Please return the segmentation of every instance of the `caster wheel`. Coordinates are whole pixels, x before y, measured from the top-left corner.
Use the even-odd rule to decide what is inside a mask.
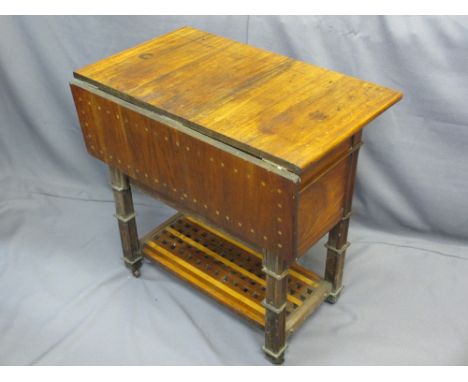
[[[141,272],[140,269],[134,269],[132,270],[132,274],[135,278],[139,278],[141,276]]]

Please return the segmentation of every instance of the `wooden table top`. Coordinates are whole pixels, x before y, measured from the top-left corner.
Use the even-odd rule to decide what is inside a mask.
[[[125,100],[181,121],[187,126],[255,156],[267,159],[298,174],[302,172],[389,107],[402,98],[402,93],[378,85],[263,50],[222,37],[189,27],[184,27],[109,57],[76,71],[75,76]]]

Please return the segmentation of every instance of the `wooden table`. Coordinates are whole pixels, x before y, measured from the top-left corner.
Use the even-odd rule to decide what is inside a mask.
[[[155,261],[189,283],[263,328],[265,332],[264,352],[276,363],[283,362],[287,337],[325,300],[335,303],[342,289],[342,279],[353,191],[362,127],[399,100],[403,94],[393,90],[189,27],[184,27],[75,71],[71,87],[88,153],[109,165],[123,250],[123,259],[135,276],[139,276],[143,256]],[[179,213],[142,238],[138,238],[130,184],[134,185],[177,209]],[[296,260],[328,232],[326,268],[324,278],[297,264]]]

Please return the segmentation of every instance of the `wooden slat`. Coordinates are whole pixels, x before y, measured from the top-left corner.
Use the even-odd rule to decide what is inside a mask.
[[[317,287],[318,285],[316,281],[320,280],[320,276],[312,272],[307,271],[304,267],[297,268],[296,264],[292,264],[289,270],[289,275],[313,287]],[[246,245],[232,238],[227,235],[224,235],[215,229],[209,226],[190,216],[186,216],[186,219],[193,222],[207,230],[216,234],[228,241],[241,248],[247,252],[258,258],[262,260],[263,258],[261,254],[250,248]]]
[[[286,324],[286,331],[288,336],[293,334],[305,320],[309,316],[314,312],[327,297],[331,290],[331,284],[327,282],[322,280],[319,287],[315,289],[313,293],[304,303],[300,308],[293,312],[287,317]]]
[[[184,241],[208,254],[217,260],[227,265],[233,269],[264,286],[266,285],[266,281],[263,279],[250,272],[231,261],[227,260],[213,251],[182,234],[171,228],[166,228],[167,231],[180,238]],[[295,297],[290,295],[287,295],[288,300],[299,306],[301,306],[303,302]],[[309,284],[311,282],[304,277],[305,278]]]
[[[200,278],[186,270],[178,266],[177,263],[166,257],[161,256],[154,251],[149,250],[145,247],[145,253],[151,258],[164,266],[177,276],[182,278],[217,300],[222,303],[227,305],[236,312],[262,326],[264,325],[264,313],[260,312],[256,309],[252,309],[249,305],[244,307],[240,304],[238,299],[215,288],[213,284],[202,278]]]
[[[261,259],[254,254],[236,245],[235,241],[226,237],[213,229],[207,230],[191,217],[178,213],[147,235],[141,243],[144,255],[159,263],[181,278],[185,280],[243,316],[263,326],[265,310],[261,303],[265,296],[266,283],[264,274],[261,270]],[[292,277],[288,287],[287,300],[287,316],[289,321],[287,328],[290,332],[294,331],[313,310],[323,301],[330,289],[330,284],[319,278],[315,273],[295,264],[297,274],[301,275],[301,278]]]
[[[130,49],[76,71],[75,76],[145,108],[163,113],[184,123],[194,129],[256,156],[266,158],[298,174],[305,173],[314,163],[357,132],[366,124],[401,98],[402,93],[378,85],[276,54],[192,28],[186,27]]]
[[[209,276],[205,273],[200,271],[186,262],[175,256],[170,252],[150,241],[150,242],[145,243],[149,246],[158,252],[169,258],[176,263],[181,267],[186,269],[195,274],[200,278],[205,280],[209,284],[213,285],[225,293],[230,295],[256,311],[260,313],[264,314],[265,310],[261,305],[247,298],[243,295],[226,286],[226,285],[213,278]]]

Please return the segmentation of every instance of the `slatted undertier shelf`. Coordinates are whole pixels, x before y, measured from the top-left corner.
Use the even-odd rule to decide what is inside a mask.
[[[248,319],[264,328],[265,309],[262,304],[265,294],[266,280],[262,268],[262,255],[244,245],[187,215],[177,214],[147,235],[142,240],[142,251],[146,257],[160,264],[175,274]],[[287,334],[292,334],[304,320],[310,314],[326,299],[330,292],[331,285],[316,274],[295,263],[290,269],[288,281],[289,291],[287,298]]]

